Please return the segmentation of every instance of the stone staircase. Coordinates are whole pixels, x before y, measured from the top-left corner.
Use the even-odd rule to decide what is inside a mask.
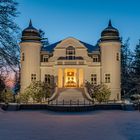
[[[91,102],[89,101],[88,101],[84,95],[84,89],[82,88],[59,88],[57,92],[57,96],[56,97],[52,102],[54,104],[88,104]]]

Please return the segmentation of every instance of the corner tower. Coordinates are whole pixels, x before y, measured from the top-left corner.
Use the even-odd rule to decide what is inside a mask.
[[[26,87],[30,85],[31,81],[38,80],[36,81],[40,80],[40,56],[41,44],[41,40],[40,35],[38,30],[32,26],[32,24],[31,19],[29,25],[26,29],[23,30],[22,35],[21,41],[20,43],[21,61],[21,92],[23,92]]]
[[[101,34],[100,46],[101,54],[101,79],[102,83],[106,84],[111,90],[111,93],[110,100],[120,100],[121,98],[121,72],[120,74],[121,68],[120,54],[121,52],[121,43],[119,35],[119,31],[115,28],[112,25],[111,20],[110,20],[107,28],[104,29]]]

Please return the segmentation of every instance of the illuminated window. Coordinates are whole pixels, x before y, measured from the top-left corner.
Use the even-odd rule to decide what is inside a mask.
[[[119,61],[120,59],[120,54],[118,52],[116,55],[116,60]]]
[[[97,75],[95,74],[91,74],[91,84],[97,84]]]
[[[36,81],[36,74],[31,74],[31,81]]]
[[[23,52],[21,55],[21,61],[24,61],[25,59],[25,54]]]
[[[75,59],[75,48],[72,46],[70,46],[66,48],[66,57],[68,60],[72,60]]]
[[[105,83],[110,83],[111,79],[110,81],[110,74],[105,74]]]

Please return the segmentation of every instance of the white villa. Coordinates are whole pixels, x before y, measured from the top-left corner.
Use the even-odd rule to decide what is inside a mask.
[[[121,71],[120,62],[120,54],[121,44],[118,30],[112,26],[111,21],[109,21],[108,27],[103,30],[101,34],[101,38],[95,46],[71,37],[65,39],[49,45],[45,47],[42,47],[41,38],[38,30],[32,26],[31,21],[27,28],[23,30],[20,44],[21,50],[21,92],[23,92],[26,87],[29,86],[32,81],[44,81],[50,83],[56,83],[57,87],[56,95],[58,91],[67,90],[67,94],[71,94],[70,89],[72,92],[75,88],[80,93],[80,89],[84,89],[85,83],[87,80],[93,84],[99,84],[103,83],[110,88],[111,92],[110,100],[120,100],[121,96],[120,91],[121,93],[121,78],[120,69]]]

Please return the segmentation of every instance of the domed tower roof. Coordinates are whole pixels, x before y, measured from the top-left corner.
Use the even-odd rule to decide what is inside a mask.
[[[22,31],[22,36],[21,41],[24,42],[40,42],[41,39],[39,31],[35,28],[33,27],[32,22],[30,19],[29,26]]]
[[[120,41],[119,32],[117,29],[112,26],[111,20],[109,20],[109,22],[108,27],[103,30],[101,34],[101,41]]]

